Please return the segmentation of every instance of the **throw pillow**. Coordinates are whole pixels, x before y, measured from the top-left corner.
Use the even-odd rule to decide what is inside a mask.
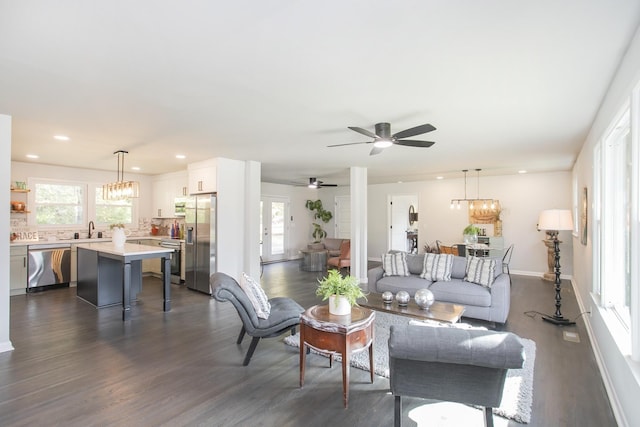
[[[466,270],[466,275],[464,279],[466,281],[484,286],[484,287],[491,288],[494,280],[494,274],[496,266],[496,263],[495,259],[469,256],[467,259]]]
[[[382,255],[382,264],[384,272],[384,276],[409,276],[409,272],[406,259],[406,252],[399,252],[397,253],[390,253]]]
[[[453,260],[453,255],[449,254],[439,254],[427,253],[424,257],[423,269],[420,277],[427,280],[436,281],[450,281],[451,277]]]
[[[266,294],[258,282],[243,272],[241,277],[240,286],[243,290],[251,302],[259,319],[268,319],[271,307]]]

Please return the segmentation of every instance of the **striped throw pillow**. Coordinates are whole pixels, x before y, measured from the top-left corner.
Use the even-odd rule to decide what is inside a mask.
[[[257,317],[263,319],[267,319],[269,318],[271,306],[269,302],[266,294],[259,283],[245,273],[242,273],[242,277],[239,284],[251,302],[256,312]]]
[[[466,276],[463,280],[483,286],[490,289],[494,280],[494,276],[496,265],[496,261],[490,258],[474,257],[472,256],[467,258],[466,269]]]
[[[440,254],[426,253],[424,257],[423,268],[420,277],[427,280],[436,281],[450,281],[452,271],[453,255],[449,254]]]
[[[406,259],[406,253],[402,252],[396,253],[390,253],[382,255],[382,264],[384,272],[384,276],[408,276],[410,275]]]

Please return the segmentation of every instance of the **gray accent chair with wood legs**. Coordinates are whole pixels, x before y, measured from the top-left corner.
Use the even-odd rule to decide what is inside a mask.
[[[220,302],[230,301],[235,308],[243,324],[236,343],[240,345],[246,333],[253,338],[243,362],[244,367],[248,365],[259,341],[262,338],[269,338],[278,336],[290,330],[292,335],[296,335],[296,327],[300,322],[300,315],[304,312],[304,308],[290,298],[282,297],[269,298],[271,309],[268,319],[258,318],[256,311],[246,294],[234,278],[226,274],[217,272],[211,275],[210,282],[213,292],[213,297]]]
[[[485,426],[489,427],[493,426],[492,408],[499,407],[502,397],[504,384],[508,369],[522,368],[524,361],[524,348],[519,336],[509,332],[414,325],[392,325],[390,329],[389,350],[390,387],[395,399],[394,426],[400,427],[402,423],[402,409],[401,396],[406,396],[476,405],[484,407]]]

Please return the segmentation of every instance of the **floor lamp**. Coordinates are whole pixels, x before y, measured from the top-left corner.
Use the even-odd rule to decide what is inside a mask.
[[[553,210],[546,210],[541,212],[539,217],[538,226],[538,230],[546,230],[553,240],[554,246],[555,272],[555,312],[554,316],[542,315],[543,320],[558,325],[574,325],[575,323],[562,316],[561,311],[561,304],[560,253],[558,237],[558,231],[573,230],[573,224],[571,210],[563,210],[555,209]]]

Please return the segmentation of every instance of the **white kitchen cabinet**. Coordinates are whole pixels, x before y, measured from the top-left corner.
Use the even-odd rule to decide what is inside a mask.
[[[171,218],[175,217],[175,205],[176,199],[186,196],[187,192],[187,172],[181,172],[159,175],[153,178],[152,185],[152,216],[156,218]]]
[[[189,194],[198,194],[215,193],[217,190],[217,175],[218,171],[216,158],[205,161],[188,164],[188,180]]]
[[[28,278],[27,271],[27,246],[14,246],[10,248],[10,295],[26,294],[27,282]]]

